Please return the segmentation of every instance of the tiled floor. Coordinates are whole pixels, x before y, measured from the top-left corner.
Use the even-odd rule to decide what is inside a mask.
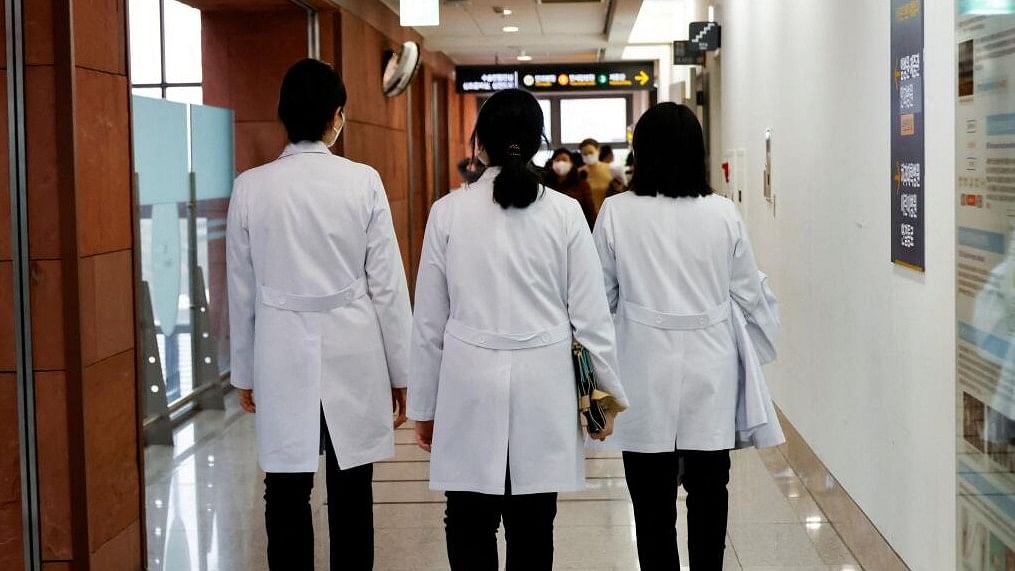
[[[150,447],[146,453],[149,569],[179,571],[266,570],[261,476],[256,467],[253,418],[238,409],[234,396],[228,397],[226,412],[204,411],[176,432],[176,447]],[[861,569],[803,484],[777,451],[749,451],[735,452],[730,489],[731,503],[726,569],[751,571],[774,570],[806,571],[855,570]],[[442,523],[443,495],[427,490],[427,455],[413,444],[411,429],[397,431],[398,457],[375,467],[376,570],[447,569]],[[555,569],[638,570],[630,503],[626,491],[621,460],[615,454],[593,453],[588,461],[589,489],[583,493],[562,495],[557,519]],[[313,499],[318,539],[317,558],[319,570],[327,568],[326,521],[320,485]],[[678,526],[681,539],[686,538],[686,522],[682,516]],[[681,546],[682,561],[686,561],[686,548]]]

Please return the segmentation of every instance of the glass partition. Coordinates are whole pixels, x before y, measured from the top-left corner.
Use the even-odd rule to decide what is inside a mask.
[[[957,370],[958,568],[969,571],[1015,569],[1015,99],[1011,97],[1008,78],[1015,69],[1015,54],[1009,46],[1015,34],[1015,2],[960,0],[957,20],[956,195],[957,210],[956,247]]]
[[[230,110],[137,96],[133,97],[134,167],[139,220],[138,227],[142,289],[138,302],[150,305],[139,309],[142,350],[151,352],[142,356],[148,361],[142,381],[147,395],[145,417],[149,419],[168,416],[168,409],[196,392],[209,393],[205,388],[216,387],[228,368],[228,322],[225,273],[225,222],[234,174],[233,114]],[[216,406],[206,393],[203,406]],[[153,438],[164,443],[165,438]]]

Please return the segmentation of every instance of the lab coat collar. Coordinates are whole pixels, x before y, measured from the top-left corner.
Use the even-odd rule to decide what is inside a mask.
[[[284,158],[293,155],[303,153],[332,154],[327,145],[321,141],[301,141],[296,143],[291,143],[286,146],[279,158]]]
[[[491,166],[486,168],[486,169],[477,182],[492,182],[501,171],[501,166]]]

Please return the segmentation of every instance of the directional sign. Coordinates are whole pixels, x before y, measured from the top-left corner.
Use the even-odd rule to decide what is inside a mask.
[[[673,44],[673,65],[705,65],[705,52],[698,49],[698,44],[688,41],[675,41]]]
[[[715,22],[693,22],[689,24],[689,40],[698,45],[700,51],[711,51],[718,50],[721,46],[721,26]]]
[[[625,61],[582,64],[496,65],[486,66],[456,66],[456,85],[459,93],[488,93],[510,88],[520,88],[535,92],[627,91],[654,89],[654,61]]]

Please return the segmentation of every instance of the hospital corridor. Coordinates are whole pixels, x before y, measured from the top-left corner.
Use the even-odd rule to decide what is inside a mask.
[[[4,0],[0,15],[0,291],[0,571],[1015,571],[1015,0]]]

